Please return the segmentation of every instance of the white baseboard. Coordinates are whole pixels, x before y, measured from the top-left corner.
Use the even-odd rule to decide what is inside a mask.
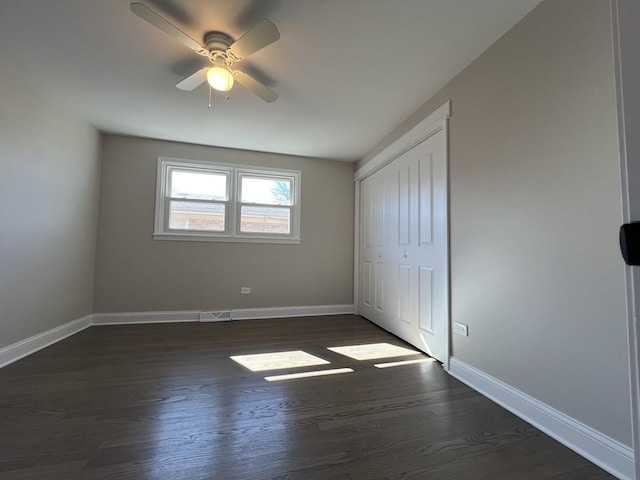
[[[78,319],[64,324],[7,346],[0,349],[0,368],[10,364],[20,359],[38,351],[85,329],[91,326],[92,322],[92,315],[88,315]]]
[[[106,325],[136,324],[159,323],[200,322],[200,310],[195,311],[166,311],[144,312],[101,313],[93,314],[93,319],[92,324],[97,326]]]
[[[258,319],[281,318],[312,316],[332,315],[345,314],[354,314],[355,310],[355,305],[351,304],[345,305],[330,305],[308,306],[279,307],[265,308],[231,309],[231,320]]]
[[[231,320],[237,320],[260,319],[311,316],[346,314],[354,314],[355,306],[351,304],[343,305],[298,306],[238,309],[231,309]],[[93,315],[92,325],[111,325],[157,323],[200,322],[202,314],[207,312],[196,310],[198,311],[168,311],[146,312],[99,313]]]
[[[633,449],[576,420],[462,361],[451,356],[450,367],[448,373],[518,416],[618,478],[625,480],[630,480],[634,479],[634,458]]]

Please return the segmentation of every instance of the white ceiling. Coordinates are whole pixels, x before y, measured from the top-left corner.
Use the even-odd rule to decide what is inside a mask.
[[[146,5],[157,11],[198,41],[210,30],[222,30],[236,39],[262,17],[267,17],[278,26],[282,38],[237,65],[279,93],[279,100],[269,105],[239,85],[233,88],[228,102],[220,92],[214,96],[214,109],[208,110],[208,89],[204,85],[189,93],[176,89],[175,83],[207,63],[204,59],[129,12],[129,0],[0,0],[0,52],[31,78],[39,93],[64,103],[102,131],[210,145],[350,161],[356,161],[540,2],[540,0],[145,0]]]

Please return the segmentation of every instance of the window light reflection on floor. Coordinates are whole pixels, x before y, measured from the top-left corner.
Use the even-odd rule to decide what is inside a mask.
[[[427,357],[419,359],[402,361],[390,362],[374,364],[374,367],[379,368],[386,368],[399,366],[419,363],[430,362],[436,361],[432,358],[425,358]]]
[[[340,374],[353,372],[354,370],[350,368],[340,368],[338,369],[334,369],[314,371],[303,372],[291,374],[287,374],[271,376],[263,377],[269,382],[285,380],[311,377]]]
[[[277,352],[258,354],[231,356],[230,358],[234,361],[254,372],[312,366],[329,364],[330,362],[323,359],[300,350],[295,351]]]
[[[367,360],[394,357],[420,354],[420,352],[388,343],[377,343],[373,344],[370,344],[334,347],[327,348],[336,353],[347,356],[356,360]]]

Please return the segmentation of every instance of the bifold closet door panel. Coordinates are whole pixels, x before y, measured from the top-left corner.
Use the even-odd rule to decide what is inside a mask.
[[[358,302],[361,314],[439,360],[444,358],[445,333],[448,323],[448,277],[447,174],[445,133],[441,131],[416,146],[361,182],[360,213],[360,289]]]

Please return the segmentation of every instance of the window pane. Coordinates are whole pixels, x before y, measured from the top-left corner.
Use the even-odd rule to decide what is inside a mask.
[[[257,207],[249,206],[241,206],[241,213],[240,230],[244,233],[259,233],[282,234],[290,234],[290,208],[284,208]]]
[[[225,205],[221,204],[190,202],[170,201],[169,224],[169,229],[224,232],[225,228]]]
[[[208,173],[189,171],[175,170],[171,170],[171,197],[176,198],[183,198],[203,200],[210,200],[227,201],[227,175],[222,173]]]
[[[256,177],[242,176],[241,181],[242,203],[255,203],[273,205],[292,205],[292,183],[291,179],[281,178]]]

